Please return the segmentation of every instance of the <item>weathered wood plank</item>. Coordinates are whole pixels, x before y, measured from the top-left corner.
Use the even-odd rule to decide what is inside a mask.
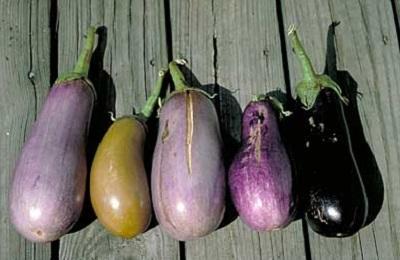
[[[293,23],[298,25],[300,35],[317,69],[321,72],[324,67],[328,27],[333,20],[342,22],[336,29],[335,48],[337,55],[338,71],[330,71],[336,80],[345,83],[341,86],[355,94],[357,90],[362,95],[352,100],[357,102],[364,133],[368,144],[363,149],[371,149],[374,156],[364,160],[360,163],[372,165],[375,159],[384,182],[385,198],[382,208],[376,220],[353,237],[344,239],[328,239],[318,235],[310,230],[311,255],[313,259],[397,259],[400,254],[399,248],[400,214],[399,186],[400,182],[399,167],[400,145],[399,141],[400,131],[399,105],[400,55],[392,8],[389,0],[376,2],[372,0],[362,1],[323,1],[316,0],[307,2],[291,1],[284,1],[283,9],[286,27]],[[299,80],[300,71],[293,54],[291,54],[291,47],[287,46],[291,79],[293,83]],[[379,207],[379,194],[371,194],[370,207]],[[375,185],[380,182],[377,176]],[[360,148],[359,153],[363,152]]]
[[[107,27],[108,39],[104,57],[103,68],[100,63],[96,63],[91,73],[92,79],[98,92],[99,100],[99,105],[94,115],[95,124],[100,124],[108,121],[109,116],[107,112],[115,110],[117,116],[132,113],[132,108],[140,109],[143,104],[155,81],[159,69],[167,66],[167,55],[163,1],[144,1],[130,0],[118,1],[59,1],[60,14],[59,45],[59,72],[67,70],[73,66],[82,43],[82,37],[90,24]],[[80,231],[64,236],[60,242],[60,259],[175,259],[179,258],[179,250],[178,243],[160,232],[159,227],[154,227],[143,235],[130,240],[125,240],[117,238],[108,233],[98,222],[95,221]],[[102,134],[95,131],[93,138],[99,140]],[[90,209],[83,213],[90,216]],[[103,133],[106,127],[99,125],[103,129]],[[96,55],[94,59],[102,58]]]
[[[0,163],[2,171],[0,175],[0,258],[7,259],[50,259],[50,244],[36,244],[29,242],[16,233],[9,220],[8,213],[8,191],[15,162],[39,110],[44,100],[50,85],[50,54],[49,47],[50,31],[48,25],[50,10],[50,1],[12,1],[2,0],[0,4],[0,92],[0,110],[2,130],[0,134]]]
[[[217,103],[225,139],[227,152],[235,148],[240,139],[240,130],[241,110],[251,99],[253,95],[265,93],[269,91],[280,89],[285,92],[283,69],[278,24],[275,1],[208,1],[171,1],[172,44],[174,58],[184,58],[188,60],[190,69],[197,79],[191,80],[195,85],[197,81],[219,94]],[[295,222],[283,231],[268,233],[259,233],[251,231],[237,218],[234,222],[228,223],[233,219],[227,219],[224,224],[228,224],[204,238],[185,243],[187,259],[267,259],[271,258],[288,259],[299,259],[304,258],[304,245],[302,228],[300,222]]]

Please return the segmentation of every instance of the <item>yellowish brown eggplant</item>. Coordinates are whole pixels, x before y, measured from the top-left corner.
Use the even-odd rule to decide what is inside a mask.
[[[151,217],[151,206],[150,193],[144,163],[144,147],[147,133],[146,120],[151,115],[153,108],[160,93],[165,72],[161,70],[157,85],[141,113],[134,116],[125,116],[118,119],[111,125],[100,144],[94,158],[91,170],[90,187],[90,191],[91,201],[95,212],[101,224],[114,235],[126,238],[131,238],[145,231],[150,223]]]

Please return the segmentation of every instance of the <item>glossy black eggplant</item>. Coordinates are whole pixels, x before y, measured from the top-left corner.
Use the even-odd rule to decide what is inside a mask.
[[[297,121],[297,129],[301,134],[300,142],[302,153],[301,157],[303,174],[303,197],[306,221],[315,232],[328,237],[340,237],[351,236],[360,230],[365,224],[368,212],[368,201],[361,175],[355,157],[350,134],[343,107],[348,101],[341,93],[340,87],[326,75],[317,75],[299,40],[295,29],[291,26],[289,33],[293,48],[302,66],[304,78],[296,87],[297,99],[297,107],[294,114]]]

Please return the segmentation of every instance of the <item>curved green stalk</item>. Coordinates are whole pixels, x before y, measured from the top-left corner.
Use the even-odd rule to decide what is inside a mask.
[[[296,29],[293,24],[289,29],[288,35],[290,36],[292,46],[295,53],[300,63],[303,70],[303,76],[304,80],[315,80],[316,76],[316,74],[312,64],[301,43],[298,37]]]
[[[292,46],[297,57],[300,63],[303,73],[303,80],[298,83],[295,90],[300,101],[305,107],[307,110],[313,107],[319,93],[323,88],[328,88],[334,91],[345,104],[349,103],[348,102],[347,98],[343,97],[341,90],[337,83],[332,80],[328,75],[321,74],[316,74],[312,64],[301,43],[298,37],[296,29],[294,25],[290,25],[288,34],[290,38]]]
[[[139,114],[139,118],[140,117],[146,121],[151,115],[154,109],[155,104],[156,104],[161,92],[162,87],[167,70],[161,70],[158,75],[158,80],[157,78],[156,84],[150,96],[147,100],[146,103]]]
[[[182,72],[179,68],[179,64],[181,65],[185,63],[185,61],[181,60],[174,60],[169,63],[169,69],[173,82],[175,86],[175,90],[177,91],[181,91],[187,88],[188,86]]]
[[[81,78],[87,78],[88,76],[90,63],[92,55],[92,53],[94,45],[96,29],[96,28],[92,26],[88,28],[84,48],[81,52],[79,56],[78,60],[72,72],[69,72],[62,75],[56,80],[56,83],[60,83]]]

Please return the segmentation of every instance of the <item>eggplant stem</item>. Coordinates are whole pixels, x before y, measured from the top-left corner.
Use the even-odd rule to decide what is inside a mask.
[[[175,90],[177,91],[181,91],[187,88],[188,86],[184,76],[182,72],[179,68],[179,65],[177,64],[184,64],[187,62],[183,59],[176,59],[178,60],[171,61],[169,64],[169,69],[173,82],[175,86]]]
[[[312,64],[302,45],[300,41],[297,33],[296,28],[293,24],[289,28],[288,33],[289,37],[290,37],[293,49],[300,63],[303,70],[303,74],[304,80],[308,80],[312,81],[316,79],[316,74]]]
[[[294,51],[301,65],[303,72],[303,80],[299,82],[296,86],[296,90],[297,96],[300,101],[305,107],[306,110],[311,109],[314,105],[318,95],[321,90],[325,88],[329,88],[335,92],[343,103],[347,105],[348,103],[348,99],[342,95],[342,91],[338,84],[331,79],[328,75],[322,74],[316,74],[313,67],[311,62],[304,49],[298,37],[295,26],[291,24],[288,34],[291,40]]]
[[[96,29],[94,26],[88,27],[88,31],[86,37],[84,49],[82,51],[74,68],[73,72],[79,74],[83,75],[84,77],[88,77],[90,63],[92,55],[92,53],[94,45]]]
[[[94,26],[90,26],[92,27],[89,27],[87,32],[86,37],[84,48],[81,52],[76,63],[74,68],[72,72],[70,72],[63,74],[59,77],[57,78],[56,83],[57,84],[68,81],[75,80],[81,78],[87,78],[88,76],[91,59],[94,45],[96,29]]]
[[[156,84],[150,96],[146,102],[146,103],[139,114],[139,116],[145,120],[146,120],[150,117],[153,112],[155,105],[156,105],[160,95],[164,80],[168,70],[164,69],[165,70],[160,70],[158,74],[158,78],[156,82]]]

